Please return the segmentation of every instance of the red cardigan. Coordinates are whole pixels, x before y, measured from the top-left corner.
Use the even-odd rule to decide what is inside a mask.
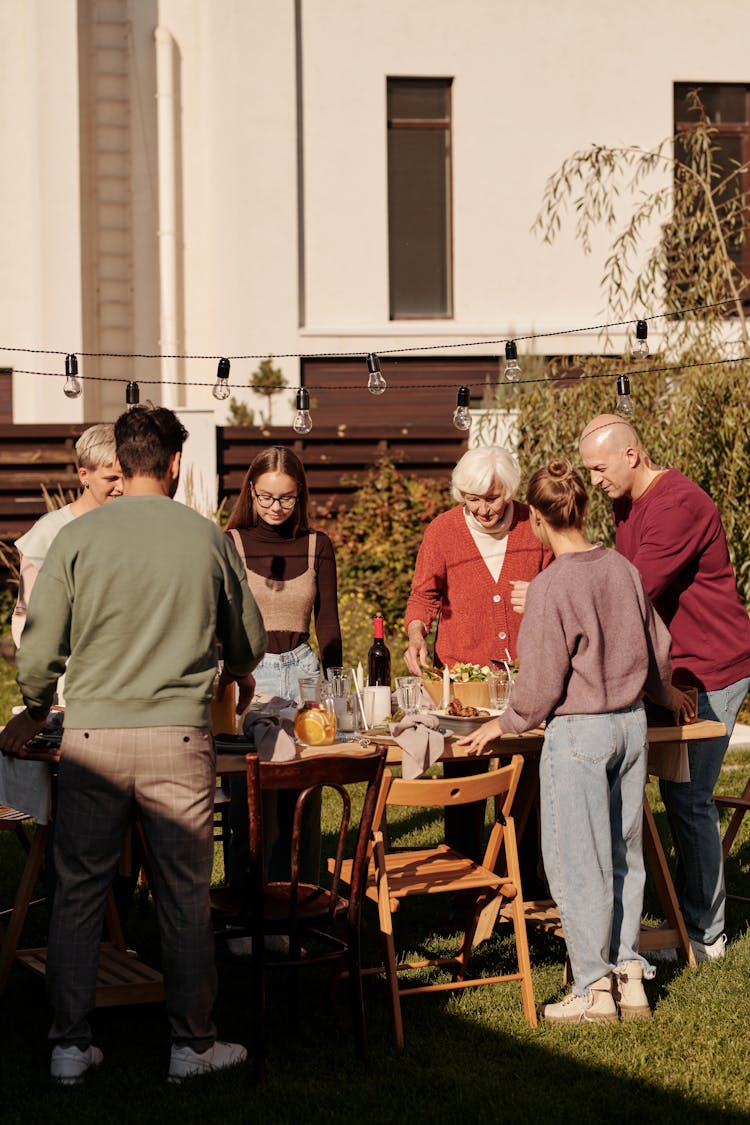
[[[430,627],[436,616],[440,617],[435,648],[437,662],[450,665],[458,661],[487,664],[491,659],[504,660],[506,647],[514,660],[522,616],[513,611],[510,602],[511,580],[532,580],[552,559],[531,530],[528,506],[514,501],[514,513],[508,534],[506,552],[498,582],[494,581],[467,527],[463,506],[458,506],[440,515],[428,525],[417,558],[410,596],[405,613],[405,626],[417,618]]]

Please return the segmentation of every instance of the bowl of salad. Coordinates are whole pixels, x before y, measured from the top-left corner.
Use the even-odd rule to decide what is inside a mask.
[[[489,708],[489,693],[487,679],[491,667],[463,662],[455,662],[449,669],[451,684],[451,698],[459,700],[465,707]],[[430,669],[423,674],[423,683],[437,708],[441,707],[443,702],[443,671],[436,669]]]

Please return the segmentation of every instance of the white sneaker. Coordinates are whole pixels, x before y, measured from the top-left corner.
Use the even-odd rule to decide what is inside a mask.
[[[168,1081],[174,1084],[182,1082],[186,1078],[204,1074],[243,1063],[247,1057],[247,1051],[242,1045],[216,1040],[213,1045],[204,1052],[199,1053],[187,1046],[181,1047],[172,1045]]]
[[[725,955],[727,941],[726,934],[721,934],[711,943],[706,943],[693,939],[689,940],[697,962],[720,959]],[[648,951],[645,955],[652,962],[677,962],[677,952],[675,948]]]
[[[61,1085],[77,1085],[83,1083],[84,1077],[88,1070],[100,1066],[103,1060],[102,1050],[94,1046],[89,1046],[85,1051],[75,1045],[67,1047],[58,1045],[53,1048],[51,1057],[50,1076],[57,1083]]]
[[[269,952],[288,956],[290,951],[290,938],[284,934],[269,934],[264,937],[264,948]],[[227,947],[234,956],[252,956],[252,937],[246,936],[227,939]],[[305,952],[302,948],[300,955],[304,956]]]
[[[691,939],[691,945],[697,961],[716,960],[724,957],[727,943],[727,938],[725,932],[716,938],[712,943],[705,943]]]

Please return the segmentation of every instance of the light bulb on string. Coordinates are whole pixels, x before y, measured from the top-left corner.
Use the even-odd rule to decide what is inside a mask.
[[[648,323],[644,320],[638,320],[636,328],[636,338],[637,342],[634,351],[634,356],[638,359],[646,359],[649,354],[649,346],[647,341],[648,333]]]
[[[66,379],[62,389],[65,396],[71,399],[78,398],[82,392],[82,386],[81,381],[77,378],[78,374],[78,363],[76,354],[67,354],[65,360],[65,369]]]
[[[227,399],[230,394],[230,389],[228,385],[228,380],[230,372],[230,361],[226,358],[220,358],[217,369],[217,380],[212,389],[212,394],[214,398],[221,401]]]
[[[299,434],[306,434],[310,432],[312,428],[312,419],[309,411],[310,401],[309,393],[306,388],[298,388],[296,395],[296,402],[297,410],[292,425],[293,430]]]
[[[631,397],[630,388],[630,381],[627,375],[622,374],[617,377],[617,413],[624,417],[630,417],[634,412],[634,405]]]
[[[370,393],[374,395],[381,395],[386,389],[387,383],[381,372],[378,356],[374,353],[367,354],[368,381],[367,388]]]
[[[462,385],[457,388],[456,404],[456,408],[453,414],[453,425],[460,430],[467,430],[471,427],[472,421],[471,415],[469,411],[469,387]]]
[[[139,387],[138,383],[134,381],[130,381],[127,385],[126,390],[126,405],[130,409],[139,404],[140,396]]]
[[[512,339],[505,342],[505,348],[506,364],[504,372],[506,379],[511,382],[517,381],[521,374],[521,370],[518,360],[516,343]]]

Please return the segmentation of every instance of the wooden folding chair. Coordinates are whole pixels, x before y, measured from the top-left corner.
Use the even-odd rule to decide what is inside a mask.
[[[327,962],[340,973],[342,966],[347,967],[357,1055],[364,1060],[367,1055],[360,952],[360,920],[374,816],[384,770],[386,750],[382,746],[369,753],[329,754],[283,763],[260,763],[256,754],[247,754],[250,865],[246,887],[241,891],[217,887],[210,896],[214,910],[232,929],[224,930],[224,936],[237,937],[244,931],[252,937],[251,974],[252,1010],[256,1013],[254,1028],[256,1077],[262,1077],[265,1071],[265,1004],[264,971],[267,964],[277,964],[289,969],[293,1012],[296,1021],[299,970]],[[332,877],[330,887],[299,881],[301,826],[307,802],[321,789],[336,791],[341,801],[335,858],[331,862]],[[265,876],[262,807],[262,790],[296,790],[290,858],[291,878],[288,882],[267,882]],[[265,954],[264,936],[283,935],[289,939],[289,956],[274,962]],[[353,816],[351,795],[346,787],[358,783],[367,783],[359,819]],[[340,875],[345,854],[351,855],[347,868],[351,876],[349,898],[342,896]],[[356,827],[356,833],[349,834],[350,824]]]
[[[484,775],[446,779],[428,778],[412,781],[395,778],[386,770],[376,817],[378,827],[373,836],[373,855],[366,895],[377,903],[395,1040],[400,1048],[404,1042],[400,997],[512,981],[520,982],[524,1014],[530,1026],[537,1024],[514,822],[510,812],[524,758],[515,754],[509,764]],[[428,849],[387,851],[380,825],[386,806],[454,807],[494,797],[495,819],[481,865],[443,844]],[[393,930],[393,915],[404,897],[449,894],[469,891],[476,897],[457,953],[454,957],[397,963]],[[507,901],[515,939],[518,972],[482,977],[468,977],[468,964],[472,949],[491,936],[502,903]],[[403,970],[449,965],[454,973],[452,981],[400,988],[397,974]],[[342,870],[342,879],[348,879],[348,868]]]
[[[741,796],[715,796],[714,801],[719,809],[728,808],[735,810],[728,824],[722,840],[722,848],[723,860],[725,865],[731,849],[745,815],[750,809],[750,776]],[[726,898],[743,903],[750,903],[750,898],[727,892]]]

